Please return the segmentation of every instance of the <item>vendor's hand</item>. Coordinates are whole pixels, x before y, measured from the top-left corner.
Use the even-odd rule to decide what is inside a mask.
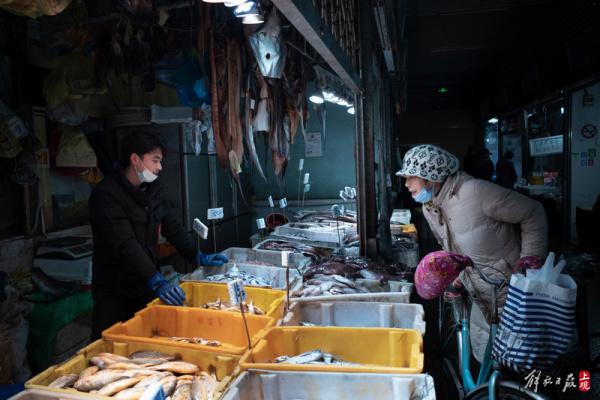
[[[513,270],[513,273],[523,273],[527,269],[538,269],[542,267],[544,263],[542,259],[536,256],[524,256],[519,259],[516,264]]]
[[[159,297],[165,304],[169,305],[178,306],[182,306],[185,300],[185,292],[178,286],[170,284],[164,277],[161,273],[158,272],[149,280],[148,285],[151,288],[155,295]]]
[[[223,255],[218,253],[212,254],[205,254],[198,252],[195,260],[198,265],[207,266],[214,266],[216,267],[221,266],[229,261],[227,257]]]

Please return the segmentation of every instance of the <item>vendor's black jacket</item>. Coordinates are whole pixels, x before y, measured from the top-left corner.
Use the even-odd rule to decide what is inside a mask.
[[[166,198],[166,187],[158,180],[150,184],[142,184],[141,188],[136,188],[121,174],[114,176],[108,176],[93,189],[89,202],[89,211],[93,235],[93,276],[92,286],[95,293],[108,293],[124,300],[130,299],[139,301],[152,298],[152,293],[148,286],[148,281],[158,270],[158,254],[156,249],[159,231],[178,251],[181,256],[190,261],[194,258],[196,251],[189,236],[175,215]]]

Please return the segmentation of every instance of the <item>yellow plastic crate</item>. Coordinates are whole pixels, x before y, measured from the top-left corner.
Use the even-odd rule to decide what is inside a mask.
[[[102,352],[108,352],[119,355],[127,356],[137,351],[156,351],[169,354],[177,354],[184,361],[198,365],[202,370],[210,373],[214,372],[220,382],[215,394],[223,392],[234,374],[239,361],[239,356],[220,354],[205,351],[201,349],[183,349],[172,346],[131,342],[99,340],[80,350],[70,359],[58,365],[52,366],[29,380],[25,384],[26,389],[36,389],[61,395],[66,394],[74,395],[78,398],[91,399],[111,399],[109,397],[80,392],[74,389],[65,389],[49,388],[48,385],[56,379],[69,373],[79,373],[90,365],[89,359]]]
[[[396,373],[413,374],[422,372],[424,359],[421,334],[417,330],[385,328],[306,327],[276,327],[269,330],[262,340],[250,351],[245,354],[240,361],[241,370],[256,369],[287,371],[369,372],[374,373]],[[346,361],[361,364],[357,366],[319,365],[310,364],[302,365],[274,363],[275,358],[283,355],[294,356],[316,349],[332,354]]]
[[[179,285],[186,294],[186,298],[185,305],[192,307],[203,307],[204,304],[218,300],[229,302],[227,283],[184,282]],[[246,285],[247,303],[251,302],[265,312],[265,315],[277,320],[284,315],[286,292],[281,290],[277,290],[247,286]],[[149,306],[160,305],[165,305],[158,297],[147,305]]]
[[[134,341],[142,343],[167,344],[184,349],[194,349],[199,348],[211,352],[238,355],[242,355],[247,349],[248,343],[242,315],[238,313],[192,308],[165,306],[152,306],[137,312],[133,318],[125,322],[118,323],[109,328],[102,333],[103,338],[118,341]],[[270,317],[251,315],[245,315],[251,340],[253,345],[266,333],[266,329],[274,325],[276,321]],[[166,339],[169,337],[185,337],[189,338],[198,337],[221,342],[221,346],[210,346],[197,344],[176,342]]]

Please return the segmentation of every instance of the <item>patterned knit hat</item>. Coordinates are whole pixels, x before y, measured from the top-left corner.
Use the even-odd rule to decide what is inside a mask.
[[[442,182],[450,175],[458,171],[459,167],[459,160],[453,155],[445,150],[433,145],[420,145],[410,149],[404,157],[402,169],[395,174],[405,177],[410,176],[416,176],[432,182]]]
[[[467,267],[473,265],[472,259],[456,253],[452,253],[444,251],[437,251],[428,254],[420,261],[417,267],[414,278],[415,287],[419,295],[425,299],[432,299],[438,297],[443,294],[447,287],[457,278],[461,271]]]

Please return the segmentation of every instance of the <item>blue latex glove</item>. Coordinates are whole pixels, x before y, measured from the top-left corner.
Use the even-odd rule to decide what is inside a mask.
[[[203,254],[202,252],[198,252],[195,260],[198,265],[207,266],[216,266],[214,267],[222,266],[223,264],[228,262],[228,258],[223,255],[218,253],[214,254]]]
[[[184,291],[178,286],[173,285],[168,282],[161,273],[158,272],[149,280],[148,285],[152,290],[162,301],[168,305],[182,306],[186,296]]]

